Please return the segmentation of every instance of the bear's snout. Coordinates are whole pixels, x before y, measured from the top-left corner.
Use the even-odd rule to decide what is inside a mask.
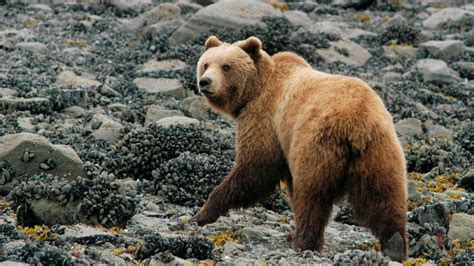
[[[202,93],[206,94],[211,92],[210,90],[210,86],[212,83],[212,79],[208,77],[203,77],[199,82],[199,88]]]

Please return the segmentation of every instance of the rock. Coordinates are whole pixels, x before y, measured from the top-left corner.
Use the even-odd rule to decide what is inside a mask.
[[[323,58],[326,63],[330,63],[339,62],[343,63],[347,65],[358,66],[363,66],[371,56],[371,54],[361,46],[356,43],[349,40],[340,40],[336,42],[330,42],[331,47],[327,49],[317,49],[316,53]]]
[[[469,31],[471,32],[466,33],[465,38],[465,45],[468,46],[474,46],[474,30]]]
[[[172,110],[166,109],[156,105],[152,105],[147,108],[147,111],[145,119],[145,126],[147,126],[152,123],[160,120],[167,117],[178,116],[184,116],[184,115],[181,111],[177,110]]]
[[[386,84],[394,83],[398,82],[402,82],[403,80],[403,78],[401,74],[394,72],[388,72],[383,75],[383,79]]]
[[[470,169],[462,178],[459,182],[459,186],[463,187],[464,188],[468,191],[470,192],[474,192],[474,169]]]
[[[36,222],[38,223],[47,225],[64,224],[90,223],[88,218],[83,215],[80,210],[78,202],[74,201],[70,201],[65,205],[59,202],[46,199],[40,199],[38,200],[27,200],[29,207]]]
[[[420,47],[424,47],[429,53],[431,55],[435,58],[440,59],[446,61],[461,54],[465,51],[463,41],[455,40],[447,40],[443,41],[431,41],[420,44]]]
[[[186,63],[181,60],[177,59],[173,59],[158,61],[154,59],[153,59],[144,64],[142,68],[142,72],[145,73],[153,72],[168,71],[173,71],[182,70],[187,66]]]
[[[180,81],[178,79],[156,78],[136,78],[133,82],[141,92],[149,94],[157,94],[169,96],[174,97],[178,99],[186,98],[186,92]]]
[[[16,93],[16,91],[8,88],[0,88],[0,98],[3,97],[10,97],[15,95]]]
[[[166,128],[177,125],[185,127],[193,125],[198,125],[200,124],[199,120],[196,119],[183,116],[170,116],[172,117],[167,117],[159,120],[155,123],[158,125]]]
[[[421,195],[419,191],[418,192],[417,182],[413,180],[407,180],[408,195],[408,199],[414,202],[418,201],[420,199]]]
[[[56,80],[56,84],[61,87],[62,86],[80,87],[89,88],[94,88],[98,87],[102,84],[96,80],[91,79],[84,77],[76,75],[74,72],[70,71],[63,71],[58,75]]]
[[[309,32],[317,34],[325,34],[331,37],[331,38],[338,39],[344,36],[345,29],[349,28],[349,25],[343,22],[337,21],[329,21],[323,20],[325,21],[319,21],[315,23],[309,28]]]
[[[453,64],[453,68],[455,69],[460,73],[461,77],[469,79],[474,79],[474,62],[457,62]]]
[[[414,142],[416,137],[421,135],[422,134],[423,134],[422,124],[420,120],[413,118],[406,118],[408,119],[401,120],[395,124],[396,131],[399,136],[400,140],[402,144],[407,144],[412,143]]]
[[[7,261],[0,262],[0,266],[28,266],[31,264],[29,264],[18,262],[13,261],[9,260],[5,260]]]
[[[175,31],[184,24],[184,22],[180,17],[179,19],[169,20],[159,22],[151,25],[145,29],[143,34],[146,38],[151,39],[153,39],[170,34]]]
[[[283,13],[283,14],[288,21],[294,26],[299,26],[304,28],[308,28],[315,23],[307,14],[307,13],[297,10],[289,10]]]
[[[259,1],[247,0],[236,1],[230,0],[223,0],[214,4],[207,6],[196,13],[182,26],[176,31],[173,34],[168,40],[171,45],[180,45],[196,38],[213,27],[236,29],[249,25],[261,24],[262,18],[272,16],[282,16],[282,12],[270,5]]]
[[[11,134],[0,137],[0,161],[6,161],[12,166],[16,173],[16,181],[21,181],[24,177],[42,172],[47,173],[72,180],[79,176],[85,176],[82,161],[76,153],[71,147],[64,145],[53,145],[45,138],[39,135],[28,133],[19,133],[17,134]],[[16,182],[12,182],[0,187],[0,191],[8,191],[13,188]]]
[[[5,29],[5,30],[0,31],[0,48],[5,48],[10,49],[14,47],[14,43],[21,39],[23,39],[32,34],[30,30],[26,29],[18,30],[9,29]]]
[[[151,0],[107,0],[107,4],[113,7],[119,13],[132,13],[143,8],[148,5],[150,5],[154,2]]]
[[[444,227],[447,227],[449,220],[449,209],[447,205],[442,203],[436,203],[434,204],[428,205],[414,210],[413,212],[417,219],[418,220],[418,224],[422,225],[426,223],[433,223],[435,222]]]
[[[382,26],[385,28],[387,28],[393,26],[399,25],[407,23],[407,22],[406,18],[402,16],[403,15],[396,13],[398,14],[396,14],[385,22]]]
[[[451,137],[453,134],[453,132],[449,129],[443,126],[438,124],[434,124],[432,120],[428,120],[428,121],[424,123],[424,127],[426,128],[428,136],[431,137]]]
[[[153,217],[146,216],[142,214],[135,214],[130,220],[128,224],[130,225],[128,227],[130,231],[135,232],[144,232],[154,234],[169,233],[170,231],[166,220]]]
[[[422,59],[416,62],[416,69],[422,74],[423,80],[428,82],[431,81],[447,84],[460,82],[461,80],[458,73],[447,66],[447,65],[444,61],[433,59]]]
[[[435,13],[428,18],[423,21],[423,26],[428,29],[432,29],[432,30],[441,28],[450,21],[456,24],[460,24],[468,21],[472,21],[474,18],[474,12],[465,10],[458,8],[445,8]]]
[[[370,5],[372,1],[368,0],[333,0],[332,3],[332,4],[337,6],[346,7],[357,8],[366,7]]]
[[[183,107],[187,109],[191,115],[191,117],[198,119],[206,119],[210,118],[210,112],[212,112],[208,105],[207,106],[206,101],[204,97],[196,96],[192,96],[185,99],[184,99],[182,103]]]
[[[122,135],[122,131],[125,127],[120,123],[103,114],[95,114],[90,123],[92,128],[94,129],[92,135],[97,139],[112,141],[112,142],[118,139]]]
[[[49,13],[54,11],[47,5],[45,4],[31,4],[27,6],[28,11],[29,10],[31,10],[39,12],[42,12]]]
[[[79,106],[70,106],[72,107],[68,107],[62,110],[62,114],[63,113],[72,118],[80,118],[84,116],[87,112],[85,109]]]
[[[411,58],[415,58],[418,50],[417,48],[410,46],[399,45],[395,46],[383,46],[385,56],[395,60],[399,61],[403,58],[400,57]]]
[[[149,26],[162,21],[169,21],[177,19],[181,17],[181,13],[179,7],[174,4],[170,3],[163,3],[156,7],[133,19],[128,22],[127,25],[128,28],[133,31],[137,31],[138,34],[143,34],[147,31]]]
[[[474,227],[474,215],[471,215],[463,213],[453,213],[449,227],[448,236],[451,241],[457,239],[461,241],[470,241],[474,239],[474,230],[472,230]]]
[[[65,227],[65,231],[64,234],[60,235],[61,238],[65,240],[71,240],[77,242],[81,241],[82,242],[87,242],[87,240],[89,240],[98,239],[102,237],[113,236],[113,234],[102,229],[100,229],[96,227],[80,224],[76,225],[70,226]]]
[[[42,43],[36,42],[20,42],[15,45],[16,48],[22,50],[35,53],[43,53],[46,49],[46,45]]]
[[[105,84],[101,86],[98,91],[101,94],[110,97],[121,97],[122,95],[118,92],[107,85]]]
[[[0,97],[0,113],[7,114],[12,113],[18,111],[29,111],[33,114],[47,113],[45,114],[52,113],[52,108],[51,104],[49,100],[45,98],[36,97],[32,98],[24,98],[4,97]]]

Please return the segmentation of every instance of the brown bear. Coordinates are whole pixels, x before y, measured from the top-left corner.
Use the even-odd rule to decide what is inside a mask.
[[[225,43],[212,36],[205,42],[205,51],[199,60],[197,67],[198,87],[211,107],[234,118],[237,124],[236,162],[232,170],[212,192],[202,209],[196,216],[197,224],[202,225],[214,222],[230,209],[251,206],[270,195],[282,180],[289,186],[289,196],[296,223],[296,230],[292,236],[294,248],[321,251],[324,243],[323,234],[335,202],[346,196],[353,207],[355,217],[380,239],[384,252],[393,259],[401,261],[407,253],[406,219],[406,172],[404,155],[396,134],[391,116],[380,98],[366,83],[356,78],[325,73],[314,70],[302,57],[290,52],[280,52],[270,57],[263,49],[261,41],[254,37],[231,44]]]

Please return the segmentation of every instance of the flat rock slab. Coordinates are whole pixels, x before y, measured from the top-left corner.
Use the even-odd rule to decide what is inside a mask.
[[[181,60],[177,59],[164,60],[160,61],[153,59],[143,65],[142,72],[145,73],[153,72],[168,71],[175,71],[184,69],[186,67],[186,63]]]
[[[167,117],[178,116],[185,116],[182,112],[178,110],[174,110],[166,109],[162,107],[156,105],[152,105],[147,108],[147,111],[145,119],[145,126],[147,126],[152,123],[160,120]]]
[[[186,94],[185,90],[181,83],[178,79],[156,78],[136,78],[133,82],[141,92],[149,94],[158,94],[171,96],[180,99],[185,98]]]
[[[52,107],[50,102],[48,99],[39,97],[31,98],[22,98],[6,97],[2,97],[0,100],[0,113],[7,114],[12,113],[16,111],[29,111],[34,114],[44,113],[48,113],[52,112]]]
[[[441,83],[455,83],[460,81],[459,74],[447,66],[445,62],[441,60],[431,59],[420,59],[416,64],[416,68],[422,75],[424,81],[433,81]]]
[[[21,50],[26,51],[37,53],[41,53],[45,51],[47,47],[46,46],[45,44],[37,42],[20,42],[15,45],[16,48]]]
[[[459,40],[446,40],[444,41],[430,41],[420,44],[420,47],[424,47],[434,58],[440,59],[445,61],[457,56],[463,53],[465,49],[463,42]]]
[[[450,223],[448,235],[450,240],[457,239],[461,241],[469,241],[474,239],[474,215],[471,215],[463,213],[454,213]]]
[[[331,47],[326,49],[319,49],[316,51],[318,55],[322,57],[325,61],[327,63],[341,62],[347,65],[362,66],[371,58],[371,54],[361,46],[358,44],[349,40],[342,40],[335,42],[330,42]]]
[[[147,29],[151,25],[157,23],[161,21],[167,21],[177,19],[181,17],[180,8],[174,4],[170,3],[164,3],[150,10],[131,20],[126,24],[128,28],[134,31],[137,31],[138,34],[143,34]]]
[[[433,14],[429,17],[423,21],[423,26],[428,29],[432,29],[433,30],[441,28],[449,22],[460,24],[466,21],[474,21],[474,12],[469,11],[458,8],[445,8]]]
[[[168,128],[172,126],[182,126],[186,127],[194,125],[198,125],[200,124],[199,120],[196,119],[183,116],[171,116],[173,117],[168,117],[161,119],[160,120],[156,122],[156,124],[163,127]]]
[[[282,12],[270,5],[259,1],[249,0],[233,1],[235,0],[223,0],[208,6],[198,11],[191,19],[178,29],[169,39],[169,43],[172,45],[180,45],[194,39],[213,27],[236,29],[249,25],[255,25],[261,23],[263,17],[278,16],[282,16]]]
[[[76,75],[74,72],[70,71],[62,71],[57,77],[56,84],[59,86],[63,86],[80,87],[91,88],[98,87],[102,84],[99,81],[80,76]]]
[[[95,114],[90,123],[94,130],[92,134],[96,139],[104,140],[113,141],[117,140],[122,135],[122,131],[125,127],[120,123],[105,115],[101,114]]]
[[[25,177],[31,175],[43,172],[72,180],[80,176],[86,176],[83,167],[83,163],[77,154],[71,147],[64,145],[54,145],[42,136],[36,134],[26,133],[19,133],[17,134],[10,134],[0,137],[0,161],[7,161],[16,172],[15,178],[10,182],[0,186],[0,191],[9,191],[19,182]]]

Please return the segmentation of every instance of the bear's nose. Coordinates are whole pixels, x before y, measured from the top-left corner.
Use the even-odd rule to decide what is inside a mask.
[[[211,78],[207,77],[202,78],[199,82],[199,84],[200,88],[204,89],[208,89],[207,88],[212,82]]]

